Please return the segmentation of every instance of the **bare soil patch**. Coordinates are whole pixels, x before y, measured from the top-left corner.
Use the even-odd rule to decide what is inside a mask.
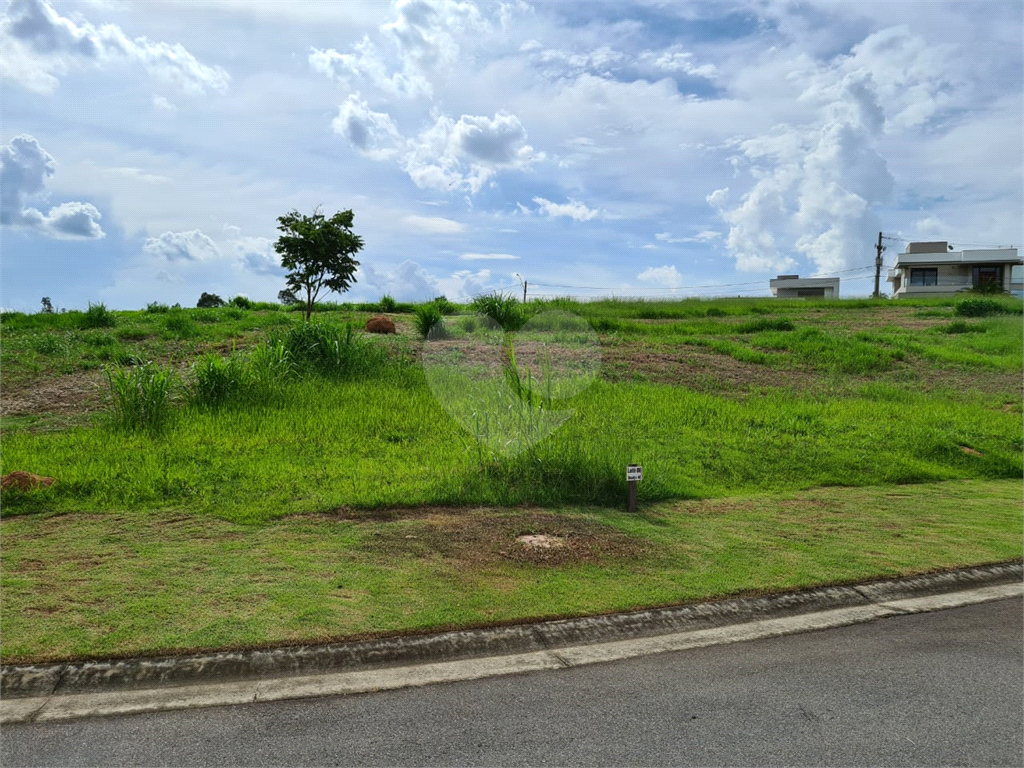
[[[493,565],[506,561],[535,565],[558,566],[577,564],[598,564],[627,559],[635,559],[651,553],[652,546],[649,542],[632,537],[604,524],[586,518],[558,515],[538,510],[527,509],[512,511],[486,510],[452,514],[435,512],[417,519],[400,521],[370,536],[362,545],[378,554],[389,551],[404,557],[436,557],[460,562],[473,567]]]
[[[94,411],[102,406],[104,389],[103,384],[104,376],[102,371],[84,371],[50,378],[39,378],[29,386],[11,391],[7,388],[0,397],[0,416],[32,415],[45,413],[60,414],[71,414]]]

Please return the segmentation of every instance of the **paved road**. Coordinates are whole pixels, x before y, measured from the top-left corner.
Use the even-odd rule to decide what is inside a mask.
[[[362,695],[72,721],[3,726],[0,759],[3,765],[711,765],[1024,765],[1024,653],[1022,600],[1004,600],[957,609],[885,619],[862,625],[563,670]]]

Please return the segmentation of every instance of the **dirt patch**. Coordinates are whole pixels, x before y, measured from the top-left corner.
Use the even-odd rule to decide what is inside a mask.
[[[398,556],[427,558],[436,557],[474,567],[493,565],[505,561],[547,566],[606,563],[611,561],[640,558],[650,553],[652,546],[649,542],[629,536],[611,527],[587,518],[558,515],[536,510],[501,512],[487,510],[465,514],[433,514],[417,519],[399,521],[367,538],[361,546],[376,553],[391,552]]]
[[[105,390],[104,383],[104,375],[102,371],[85,371],[56,377],[37,379],[31,386],[11,391],[7,387],[0,398],[0,416],[34,415],[43,413],[60,414],[72,414],[92,411],[101,408]]]
[[[612,382],[640,378],[649,382],[671,384],[705,392],[744,391],[761,387],[784,387],[804,389],[820,379],[815,373],[799,370],[781,370],[762,365],[740,361],[729,356],[690,348],[683,348],[670,351],[654,350],[637,345],[607,346],[604,351],[604,376]]]

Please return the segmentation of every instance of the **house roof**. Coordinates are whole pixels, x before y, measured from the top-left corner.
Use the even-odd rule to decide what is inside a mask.
[[[995,264],[1024,264],[1016,248],[1000,248],[996,249],[968,250],[947,252],[915,253],[899,253],[896,257],[895,267],[931,265]]]

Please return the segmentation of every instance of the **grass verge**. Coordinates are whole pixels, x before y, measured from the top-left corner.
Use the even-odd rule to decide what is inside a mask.
[[[832,584],[1021,558],[1022,554],[1021,480],[956,481],[903,487],[821,488],[807,491],[645,505],[636,516],[605,508],[579,507],[557,509],[434,508],[299,515],[251,525],[175,511],[124,514],[27,516],[2,519],[3,563],[0,578],[4,624],[0,656],[5,664],[318,642],[610,612],[720,597]],[[556,535],[566,543],[560,550],[528,550],[516,540],[524,533]]]

